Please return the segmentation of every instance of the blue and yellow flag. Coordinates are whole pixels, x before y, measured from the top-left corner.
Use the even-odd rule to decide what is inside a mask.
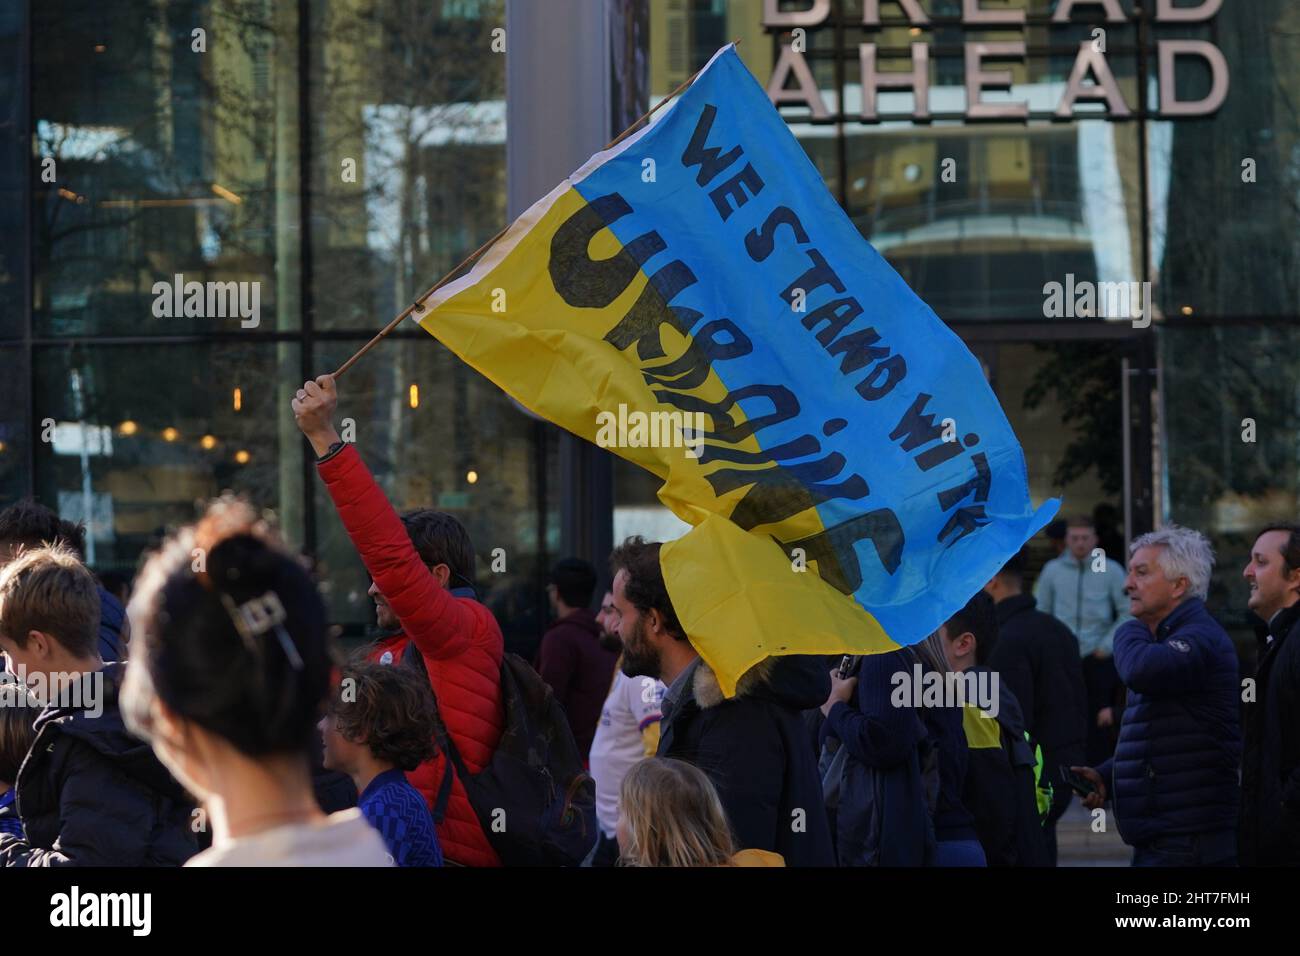
[[[467,273],[428,296],[419,322],[461,358],[536,413],[660,476],[660,500],[694,528],[662,549],[661,561],[674,607],[693,644],[732,695],[739,674],[769,654],[878,652],[922,640],[968,600],[1058,509],[1056,499],[1032,508],[1022,451],[975,358],[857,231],[731,45],[721,50],[659,120],[591,160],[520,217]]]

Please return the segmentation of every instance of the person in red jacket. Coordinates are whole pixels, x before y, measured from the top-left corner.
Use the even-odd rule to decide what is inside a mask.
[[[454,517],[425,508],[399,517],[353,446],[342,441],[332,423],[338,395],[332,375],[306,382],[291,403],[297,424],[318,455],[318,470],[348,533],[373,581],[369,592],[375,601],[379,627],[389,633],[375,645],[369,659],[381,663],[397,664],[411,641],[423,657],[442,722],[471,773],[479,773],[490,761],[504,727],[499,677],[505,644],[498,624],[490,611],[473,598],[474,552],[467,532]],[[458,778],[454,778],[443,821],[437,823],[437,834],[447,862],[467,866],[501,865]],[[442,751],[407,776],[433,808],[445,773],[453,773]]]

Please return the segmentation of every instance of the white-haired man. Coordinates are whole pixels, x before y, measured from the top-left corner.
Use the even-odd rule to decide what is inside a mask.
[[[1134,866],[1234,865],[1237,857],[1236,826],[1240,794],[1237,771],[1241,753],[1238,658],[1230,638],[1204,606],[1214,560],[1210,544],[1198,531],[1173,526],[1141,536],[1132,543],[1125,590],[1135,619],[1120,626],[1114,637],[1114,657],[1119,676],[1129,691],[1115,755],[1097,768],[1073,768],[1091,781],[1098,791],[1083,800],[1086,807],[1097,808],[1111,795],[1117,824],[1124,841],[1134,847]]]

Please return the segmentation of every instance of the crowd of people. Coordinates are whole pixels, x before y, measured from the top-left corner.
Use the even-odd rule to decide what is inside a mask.
[[[1214,554],[1201,533],[1173,525],[1136,538],[1122,562],[1104,551],[1090,519],[1071,519],[1056,535],[1064,544],[1029,589],[1025,552],[1015,556],[924,642],[890,652],[840,658],[773,656],[750,668],[729,698],[677,618],[659,562],[659,544],[632,537],[609,555],[609,588],[591,562],[569,557],[552,568],[548,591],[555,620],[530,665],[506,653],[499,623],[476,597],[474,543],[454,516],[427,509],[399,515],[369,472],[358,449],[335,431],[336,384],[328,377],[305,383],[292,402],[295,421],[316,452],[318,473],[371,580],[378,637],[344,659],[332,648],[327,611],[306,564],[248,503],[225,496],[145,558],[124,605],[83,563],[83,530],[30,500],[0,512],[0,865],[377,866],[498,866],[525,862],[592,866],[1047,866],[1057,864],[1056,826],[1075,795],[1094,814],[1110,814],[1138,866],[1300,864],[1300,526],[1263,528],[1243,573],[1251,610],[1262,620],[1258,667],[1245,681],[1233,641],[1205,607]]]

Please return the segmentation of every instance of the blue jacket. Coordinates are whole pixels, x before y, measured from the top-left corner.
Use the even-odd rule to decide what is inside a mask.
[[[1020,704],[1006,682],[998,679],[994,687],[998,696],[996,717],[981,713],[983,703],[967,702],[962,711],[962,724],[968,751],[968,767],[962,796],[963,804],[974,816],[976,829],[989,866],[1048,866],[1047,851],[1036,801],[1037,788],[1035,754],[1027,738]],[[975,676],[995,674],[982,666],[964,672]]]
[[[21,821],[17,814],[17,809],[15,803],[15,792],[12,787],[0,796],[0,835],[7,834],[22,838],[23,830]]]
[[[839,799],[834,818],[837,854],[840,866],[923,866],[932,863],[935,838],[929,816],[920,764],[920,750],[927,732],[915,707],[895,707],[891,702],[895,674],[911,675],[914,656],[905,648],[892,652],[864,656],[858,661],[856,698],[853,703],[837,702],[830,710],[821,732],[823,740],[836,737],[846,752]]]
[[[79,703],[94,701],[102,706],[93,710],[48,703],[34,721],[36,737],[20,769],[14,790],[25,836],[0,835],[0,867],[120,866],[178,866],[197,851],[190,799],[154,755],[150,745],[126,731],[117,701],[126,665],[113,662],[94,675],[84,675]]]
[[[99,590],[101,613],[99,629],[99,648],[102,660],[106,663],[125,661],[126,657],[124,643],[121,638],[121,632],[125,623],[125,611],[120,601],[101,586]]]
[[[1198,598],[1188,597],[1159,624],[1154,635],[1138,620],[1126,621],[1115,634],[1114,659],[1120,679],[1129,689],[1115,755],[1097,770],[1108,782],[1117,824],[1124,841],[1135,846],[1163,836],[1236,828],[1240,798],[1238,767],[1242,749],[1239,716],[1240,693],[1238,660],[1232,641]]]

